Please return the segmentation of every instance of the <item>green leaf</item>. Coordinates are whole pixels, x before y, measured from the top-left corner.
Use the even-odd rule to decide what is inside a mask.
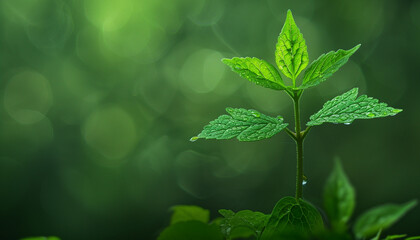
[[[346,230],[346,225],[352,215],[355,205],[355,191],[353,187],[349,181],[343,169],[339,160],[336,160],[335,166],[333,171],[329,177],[326,183],[324,191],[324,204],[325,210],[329,219],[334,230],[341,232]]]
[[[288,124],[283,122],[283,118],[279,116],[276,118],[264,115],[255,110],[248,110],[241,108],[226,108],[226,111],[231,115],[222,115],[205,126],[202,132],[196,137],[191,138],[191,142],[200,138],[211,139],[230,139],[235,137],[240,141],[254,141],[269,138],[276,134],[285,128]]]
[[[60,240],[60,238],[54,236],[51,236],[47,237],[33,237],[23,238],[19,240]]]
[[[236,213],[230,210],[220,209],[219,213],[224,216],[224,220],[222,221],[220,226],[223,233],[227,239],[246,238],[252,236],[259,237],[269,217],[270,216],[260,212],[255,212],[248,210],[243,210]]]
[[[251,57],[241,58],[236,57],[231,59],[222,59],[222,62],[229,66],[233,71],[237,73],[242,77],[256,84],[264,87],[273,89],[278,90],[282,90],[286,89],[283,81],[280,75],[273,65],[263,60],[256,58],[249,58]]]
[[[305,72],[304,78],[301,86],[297,87],[300,89],[304,89],[315,86],[326,80],[329,77],[348,61],[349,57],[355,53],[359,48],[360,44],[351,49],[345,50],[340,49],[335,52],[332,51],[326,54],[321,55],[317,60],[315,60]]]
[[[381,103],[376,99],[362,95],[356,99],[358,92],[358,88],[354,88],[349,91],[328,101],[324,104],[322,109],[310,117],[310,121],[305,125],[310,126],[320,125],[325,122],[350,124],[356,119],[369,119],[389,116],[393,116],[402,111],[401,109],[397,109],[390,107],[388,107],[386,103]]]
[[[370,240],[380,240],[381,232],[382,234],[382,229],[380,229],[375,236],[376,237],[374,237]]]
[[[170,224],[172,225],[173,224],[184,221],[196,220],[204,223],[208,223],[210,218],[210,211],[197,206],[187,205],[179,205],[171,208],[173,211]]]
[[[157,240],[199,240],[197,239],[204,240],[222,240],[223,238],[222,234],[221,234],[219,229],[215,226],[209,225],[199,221],[187,221],[183,222],[179,222],[168,227],[160,234]]]
[[[368,237],[373,235],[382,229],[383,230],[389,227],[401,218],[404,214],[410,210],[417,204],[416,199],[407,203],[399,205],[395,204],[388,204],[373,208],[369,210],[357,219],[354,227],[354,231],[355,235],[359,238]]]
[[[322,218],[320,214],[316,208],[309,203],[301,199],[297,200],[296,198],[290,197],[284,197],[277,203],[272,212],[265,229],[262,234],[261,240],[265,240],[272,239],[273,236],[278,236],[278,234],[284,232],[309,233],[314,233],[323,229],[323,223]]]
[[[281,71],[284,75],[290,78],[295,82],[296,78],[299,74],[308,64],[308,56],[307,47],[304,39],[292,16],[292,12],[289,10],[287,13],[287,17],[281,32],[278,38],[278,42],[276,46],[276,53],[275,51],[277,65]]]
[[[420,239],[420,236],[415,236],[407,238],[404,240],[416,240]]]
[[[403,234],[399,235],[390,235],[385,238],[385,240],[391,240],[403,238],[407,236],[407,234]]]

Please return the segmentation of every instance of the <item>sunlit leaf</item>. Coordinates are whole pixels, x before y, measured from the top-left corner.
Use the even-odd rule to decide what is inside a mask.
[[[385,229],[389,227],[397,221],[406,213],[410,210],[417,204],[416,199],[407,203],[399,205],[397,204],[388,204],[373,208],[369,210],[358,218],[354,226],[354,231],[355,235],[359,238],[368,237],[373,235],[379,231]]]
[[[294,81],[299,74],[308,64],[308,56],[307,47],[304,39],[292,16],[292,12],[289,10],[287,13],[287,17],[281,32],[278,38],[278,42],[276,46],[275,57],[276,55],[276,62],[279,68],[284,75],[290,78]]]
[[[193,141],[199,138],[212,139],[230,139],[235,137],[240,141],[254,141],[269,138],[276,134],[285,128],[288,124],[283,122],[283,118],[279,116],[276,118],[264,115],[255,110],[248,110],[241,108],[227,108],[226,111],[231,115],[222,115],[205,126],[202,132],[196,137],[191,138]]]
[[[319,84],[324,81],[334,73],[342,66],[348,61],[349,57],[357,51],[360,46],[360,44],[349,50],[343,50],[341,49],[335,52],[332,51],[322,55],[310,65],[310,66],[305,72],[304,78],[301,86],[297,87],[300,89],[305,89]]]
[[[237,73],[242,77],[256,84],[264,87],[273,89],[278,90],[283,90],[286,88],[282,79],[280,75],[273,65],[263,60],[256,58],[249,58],[251,57],[241,58],[236,57],[231,59],[222,59],[222,62],[229,66],[233,71]]]
[[[352,122],[356,119],[369,119],[381,117],[393,116],[402,111],[401,109],[397,109],[390,107],[385,103],[381,103],[376,99],[362,95],[360,97],[356,98],[358,94],[358,88],[354,88],[349,91],[328,101],[324,104],[322,109],[310,117],[310,122],[307,123],[307,126],[311,126],[320,125],[325,122],[350,124]]]
[[[210,211],[197,206],[187,205],[179,205],[171,208],[173,211],[170,224],[174,224],[179,222],[186,221],[195,220],[200,221],[204,223],[208,223],[210,218]]]

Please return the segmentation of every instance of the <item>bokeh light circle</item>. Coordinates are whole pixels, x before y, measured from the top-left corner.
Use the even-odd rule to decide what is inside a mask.
[[[30,71],[24,71],[17,74],[10,79],[5,89],[4,98],[4,105],[6,110],[11,117],[22,124],[33,124],[43,119],[53,103],[53,96],[49,81],[42,75],[36,72]]]
[[[105,157],[112,160],[122,159],[124,157],[131,151],[136,144],[138,140],[137,128],[132,116],[128,112],[117,106],[108,106],[97,109],[93,112],[84,123],[83,132],[84,138],[87,144]]]

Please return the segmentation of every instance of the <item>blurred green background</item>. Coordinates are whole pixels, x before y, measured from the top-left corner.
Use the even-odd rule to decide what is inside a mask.
[[[221,57],[252,56],[265,59],[274,64],[274,48],[288,9],[292,9],[296,21],[306,40],[311,62],[324,52],[341,48],[348,49],[361,42],[362,47],[341,70],[320,86],[306,91],[303,97],[303,121],[321,108],[323,102],[358,85],[361,94],[367,94],[405,111],[395,117],[367,121],[359,120],[349,126],[325,124],[312,130],[305,143],[305,173],[310,180],[304,189],[306,199],[321,207],[323,185],[336,157],[340,157],[347,172],[357,191],[356,215],[373,206],[386,202],[401,203],[420,196],[419,109],[420,1],[376,0],[322,1],[180,0],[171,1],[157,0],[1,0],[0,8],[0,239],[12,239],[36,235],[56,235],[66,239],[154,239],[169,221],[169,206],[180,204],[196,204],[212,210],[212,218],[217,216],[217,209],[226,208],[234,210],[251,209],[268,213],[280,197],[294,194],[295,166],[295,143],[284,133],[260,142],[242,143],[235,141],[189,141],[206,123],[224,113],[225,106],[253,108],[270,115],[282,114],[287,122],[292,122],[291,102],[285,94],[256,86],[234,74],[220,62]],[[419,234],[420,206],[389,231],[395,233]]]

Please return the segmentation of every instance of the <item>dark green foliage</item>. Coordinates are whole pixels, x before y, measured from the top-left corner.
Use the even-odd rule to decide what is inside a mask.
[[[60,240],[60,238],[54,236],[51,236],[47,237],[33,237],[23,238],[19,240]]]
[[[355,191],[348,179],[342,168],[341,163],[337,160],[333,171],[329,177],[325,185],[324,192],[324,207],[327,215],[331,223],[333,229],[338,232],[346,231],[346,225],[353,213],[355,206]]]
[[[198,221],[185,221],[183,222],[179,222],[170,226],[163,231],[158,238],[158,240],[199,240],[197,239],[204,240],[222,240],[223,237],[219,229],[215,226],[206,224],[202,222]]]
[[[285,197],[278,201],[272,212],[265,229],[262,235],[261,239],[270,239],[279,232],[290,232],[315,233],[321,231],[323,228],[323,223],[322,218],[318,210],[309,203],[301,199],[297,200],[296,198],[290,197]]]
[[[253,236],[258,238],[266,225],[267,220],[271,216],[259,212],[255,212],[248,210],[243,210],[236,213],[230,210],[221,209],[219,212],[224,218],[221,222],[220,227],[223,234],[227,239],[247,238]]]
[[[204,209],[200,207],[196,206],[178,205],[180,206],[175,206],[171,208],[173,211],[170,224],[172,225],[173,224],[184,221],[188,221],[193,220],[200,221],[204,223],[208,223],[210,219],[210,214],[209,210]]]
[[[395,204],[388,204],[373,208],[369,210],[357,219],[354,228],[354,232],[356,237],[360,238],[367,237],[371,236],[375,234],[379,231],[385,229],[389,227],[397,221],[417,204],[417,200],[414,200],[401,205]]]

